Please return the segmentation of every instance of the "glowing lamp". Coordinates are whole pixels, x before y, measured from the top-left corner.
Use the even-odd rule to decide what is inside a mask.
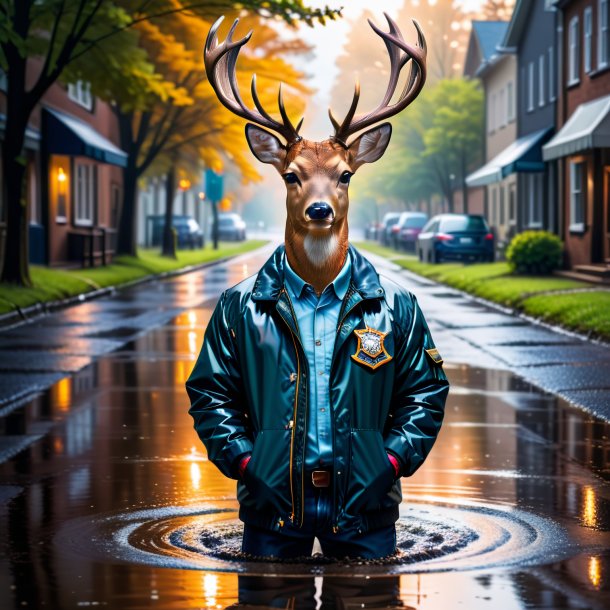
[[[57,176],[58,182],[63,183],[66,181],[67,177],[62,167],[59,167],[58,170],[58,174]]]
[[[190,180],[186,179],[181,179],[179,182],[179,188],[184,191],[189,190],[191,186],[191,184]]]

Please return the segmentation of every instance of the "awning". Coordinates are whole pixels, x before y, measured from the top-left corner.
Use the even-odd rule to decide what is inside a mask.
[[[99,133],[84,121],[50,108],[45,108],[46,116],[44,131],[46,148],[49,153],[76,156],[85,156],[101,162],[123,167],[127,166],[127,154]]]
[[[551,132],[553,128],[546,128],[518,139],[510,145],[485,165],[466,177],[466,184],[471,187],[488,185],[500,181],[510,174],[518,172],[540,172],[545,170],[541,152],[541,145]]]
[[[567,156],[587,149],[606,147],[610,147],[610,94],[590,102],[579,105],[575,111],[560,130],[543,148],[543,157],[545,161]]]

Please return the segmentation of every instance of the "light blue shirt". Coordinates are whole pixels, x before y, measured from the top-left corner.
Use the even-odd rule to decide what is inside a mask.
[[[341,305],[348,289],[351,277],[351,263],[349,253],[344,264],[334,281],[325,288],[319,298],[311,285],[306,283],[290,266],[284,254],[285,284],[296,315],[301,340],[309,366],[309,390],[307,412],[306,466],[312,470],[331,467],[333,462],[332,431],[329,392],[329,383],[330,369]]]

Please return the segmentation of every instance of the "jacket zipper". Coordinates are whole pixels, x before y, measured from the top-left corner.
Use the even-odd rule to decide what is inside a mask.
[[[293,483],[292,471],[294,446],[294,441],[296,430],[298,407],[298,392],[300,376],[300,360],[295,339],[300,343],[300,339],[295,334],[288,324],[286,324],[290,332],[294,347],[297,360],[297,379],[296,383],[293,416],[294,423],[292,427],[289,468],[290,474],[291,502],[292,507],[291,522],[294,522],[295,514],[295,507]],[[302,485],[301,494],[301,517],[299,527],[302,527],[304,519],[304,457],[303,455],[301,470],[301,481]],[[296,316],[289,294],[283,287],[281,292],[285,293],[291,312],[292,317],[296,322]],[[305,404],[305,431],[307,428],[307,401]]]
[[[333,478],[333,512],[331,521],[332,523],[332,529],[333,533],[338,533],[339,529],[337,521],[338,516],[337,513],[337,487],[336,474]],[[342,312],[338,326],[337,325],[336,337],[338,337],[345,320],[349,314],[362,301],[357,301],[346,311]],[[336,426],[333,424],[333,452],[336,445]],[[351,297],[353,292],[350,286],[346,299]],[[329,399],[331,413],[334,413],[332,402],[330,402],[330,394]],[[334,357],[331,363],[331,372],[332,372],[334,361]],[[347,473],[344,473],[344,480],[346,480]],[[345,465],[349,469],[349,463]]]

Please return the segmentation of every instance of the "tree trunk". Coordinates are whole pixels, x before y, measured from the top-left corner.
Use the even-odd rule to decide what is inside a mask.
[[[6,101],[6,120],[4,138],[2,145],[3,183],[1,189],[6,208],[6,235],[0,281],[25,286],[32,286],[29,270],[28,231],[28,212],[26,195],[27,190],[26,177],[27,161],[24,155],[25,134],[33,105],[32,101],[27,98],[25,78],[26,74],[26,60],[14,44],[8,44],[5,48],[7,62],[10,67],[10,75],[7,82]],[[18,33],[24,37],[27,33],[27,13],[25,4],[17,3],[15,17]]]
[[[169,169],[166,176],[165,203],[165,212],[162,247],[162,255],[167,257],[176,258],[176,245],[175,232],[173,228],[173,210],[175,195],[175,167],[172,165]]]
[[[468,196],[468,187],[466,183],[466,161],[465,154],[462,154],[461,161],[461,170],[462,188],[463,210],[464,215],[469,213]]]
[[[129,157],[127,166],[123,170],[123,188],[124,190],[123,199],[117,231],[117,254],[122,255],[137,256],[137,222],[138,200],[138,189],[137,187],[138,175],[133,159]]]
[[[23,139],[12,133],[7,120],[7,136],[2,146],[3,162],[3,197],[6,204],[6,233],[2,273],[0,281],[7,282],[23,286],[32,286],[29,270],[28,233],[28,213],[25,184],[26,176],[26,165],[25,159],[21,158]]]
[[[218,249],[218,233],[219,235],[218,226],[218,202],[212,202],[213,222],[212,232],[213,242],[213,249],[216,250]]]

